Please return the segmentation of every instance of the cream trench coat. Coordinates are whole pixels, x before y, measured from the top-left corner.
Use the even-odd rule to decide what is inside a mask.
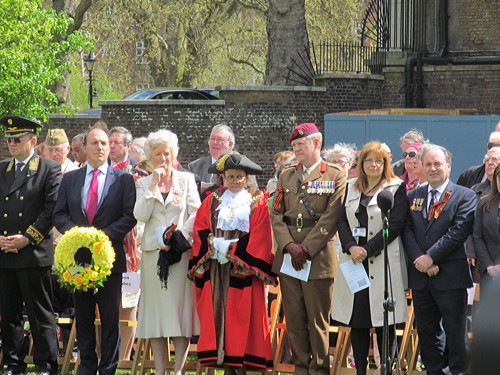
[[[389,314],[389,324],[405,322],[408,318],[405,291],[407,287],[407,274],[406,263],[402,241],[399,236],[388,245],[389,261],[391,273],[393,296],[396,300],[395,321],[391,312]],[[369,299],[372,323],[372,327],[378,327],[383,326],[384,276],[384,256],[383,251],[380,255],[368,259],[368,266],[371,285],[369,289]],[[351,292],[341,271],[338,271],[335,279],[332,304],[332,318],[344,324],[349,324],[353,310],[354,296]],[[403,180],[398,179],[392,179],[381,187],[373,196],[367,208],[367,212],[369,220],[367,239],[369,240],[381,230],[383,224],[380,210],[377,205],[377,196],[383,190],[390,190],[394,195]],[[354,188],[355,178],[348,181],[347,195],[345,203],[347,217],[351,228],[358,227],[358,221],[355,215],[359,205],[361,193]],[[348,253],[340,252],[339,257],[339,264],[350,261],[351,257]]]
[[[146,251],[157,250],[158,246],[156,238],[155,228],[161,226],[169,227],[172,223],[177,224],[177,229],[181,231],[186,239],[192,243],[192,232],[196,212],[200,204],[199,195],[197,191],[193,173],[183,172],[172,170],[172,186],[165,202],[164,202],[158,186],[153,194],[148,190],[153,178],[153,174],[138,180],[136,184],[137,192],[137,198],[134,210],[134,216],[138,220],[146,223],[142,237],[141,250]]]

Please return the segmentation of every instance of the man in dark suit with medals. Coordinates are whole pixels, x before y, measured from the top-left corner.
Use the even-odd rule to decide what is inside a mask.
[[[3,374],[14,375],[27,371],[22,348],[24,340],[23,302],[28,315],[34,346],[34,362],[39,374],[57,374],[57,360],[58,350],[57,329],[52,305],[51,268],[54,259],[52,239],[50,233],[52,226],[52,216],[61,179],[61,170],[59,165],[51,160],[38,156],[34,150],[37,140],[37,134],[43,125],[28,119],[15,116],[4,116],[0,121],[4,131],[11,158],[0,161],[0,242],[0,301],[2,322],[3,364],[7,366]]]
[[[115,260],[111,274],[95,294],[93,290],[75,292],[75,305],[77,336],[81,362],[79,372],[83,375],[94,375],[98,372],[103,375],[114,375],[118,364],[120,342],[119,321],[119,312],[121,297],[122,273],[126,271],[126,261],[124,247],[124,237],[137,224],[132,212],[136,198],[134,181],[132,175],[124,171],[112,168],[107,163],[110,150],[109,133],[105,124],[101,120],[86,133],[85,146],[87,153],[87,166],[65,174],[54,211],[54,224],[61,234],[75,226],[86,227],[94,227],[103,231],[111,240],[115,253]],[[95,352],[96,340],[94,323],[96,303],[99,309],[102,328],[101,357],[99,363]],[[85,254],[87,259],[77,259],[90,264],[89,254]],[[75,256],[80,256],[80,249]]]
[[[408,275],[410,288],[412,288],[416,322],[421,348],[422,359],[428,375],[444,375],[446,364],[444,352],[446,346],[448,350],[448,358],[449,370],[455,375],[463,374],[466,370],[465,351],[465,330],[467,299],[467,289],[473,285],[464,245],[472,230],[476,201],[475,193],[471,190],[452,183],[449,179],[451,168],[451,153],[441,146],[429,145],[423,150],[422,159],[424,173],[428,184],[409,192],[408,197],[410,212],[403,234],[404,247],[408,256],[409,266]]]
[[[337,266],[337,255],[332,238],[337,231],[337,219],[345,193],[346,181],[346,172],[336,165],[331,165],[323,161],[320,156],[322,136],[314,124],[308,123],[295,126],[289,138],[299,164],[284,170],[278,180],[271,217],[275,237],[278,245],[273,264],[273,271],[279,276],[287,325],[287,329],[294,356],[296,374],[328,374],[330,369],[328,350],[328,332],[334,279]],[[294,270],[301,270],[306,262],[310,262],[310,273],[306,281],[284,274],[282,267],[289,256]]]

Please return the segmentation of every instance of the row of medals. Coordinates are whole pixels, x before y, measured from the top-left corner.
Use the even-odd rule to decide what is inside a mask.
[[[326,194],[330,194],[334,192],[335,190],[335,182],[333,181],[309,181],[307,184],[308,188],[307,189],[307,193],[310,194],[320,194],[318,195]]]

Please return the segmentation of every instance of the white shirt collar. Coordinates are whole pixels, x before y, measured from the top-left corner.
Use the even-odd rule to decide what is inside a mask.
[[[94,169],[98,169],[105,175],[107,172],[108,168],[108,164],[106,163],[105,163],[100,166],[101,167],[95,168],[93,167],[89,164],[86,165],[86,174],[90,174]]]
[[[428,185],[428,194],[430,194],[431,190],[437,190],[438,194],[440,197],[446,188],[449,182],[449,179],[447,179],[443,184],[436,188],[431,187],[431,185]]]
[[[320,164],[322,160],[320,158],[317,162],[310,167],[308,168],[305,167],[305,165],[302,165],[303,169],[303,172],[306,173],[306,171],[308,175],[313,172],[315,168]]]

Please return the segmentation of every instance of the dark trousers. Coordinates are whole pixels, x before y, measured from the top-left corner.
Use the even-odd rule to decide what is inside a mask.
[[[351,328],[351,341],[356,369],[356,375],[365,375],[367,371],[368,360],[367,360],[370,342],[370,328]],[[392,364],[394,360],[397,345],[394,325],[389,325],[389,350],[390,366],[387,370],[387,374],[391,374]],[[383,339],[383,327],[376,327],[377,340],[381,363],[385,360],[382,357],[383,347],[382,343]]]
[[[466,367],[465,335],[467,300],[467,289],[447,290],[443,291],[435,289],[430,281],[427,285],[423,290],[413,290],[413,297],[417,330],[421,346],[421,356],[428,375],[444,375],[443,368],[446,367],[445,344],[448,350],[448,363],[450,371],[454,374],[465,373]]]
[[[79,367],[79,371],[81,375],[95,375],[99,369],[100,375],[111,375],[115,374],[119,359],[120,338],[119,325],[119,313],[121,297],[122,273],[112,273],[104,284],[104,287],[100,287],[95,295],[93,291],[75,292],[75,310],[78,348],[80,352],[81,363]],[[102,333],[101,347],[101,358],[99,362],[97,357],[96,350],[95,317],[96,319],[95,309],[96,303],[99,309]]]
[[[27,312],[34,346],[34,363],[41,369],[57,373],[57,361],[58,349],[57,328],[52,307],[52,291],[50,273],[50,267],[40,267],[38,268],[8,269],[0,269],[0,301],[2,321],[1,322],[3,349],[3,363],[14,372],[23,372],[27,368],[24,362],[25,352],[23,348],[24,337],[23,302]]]

